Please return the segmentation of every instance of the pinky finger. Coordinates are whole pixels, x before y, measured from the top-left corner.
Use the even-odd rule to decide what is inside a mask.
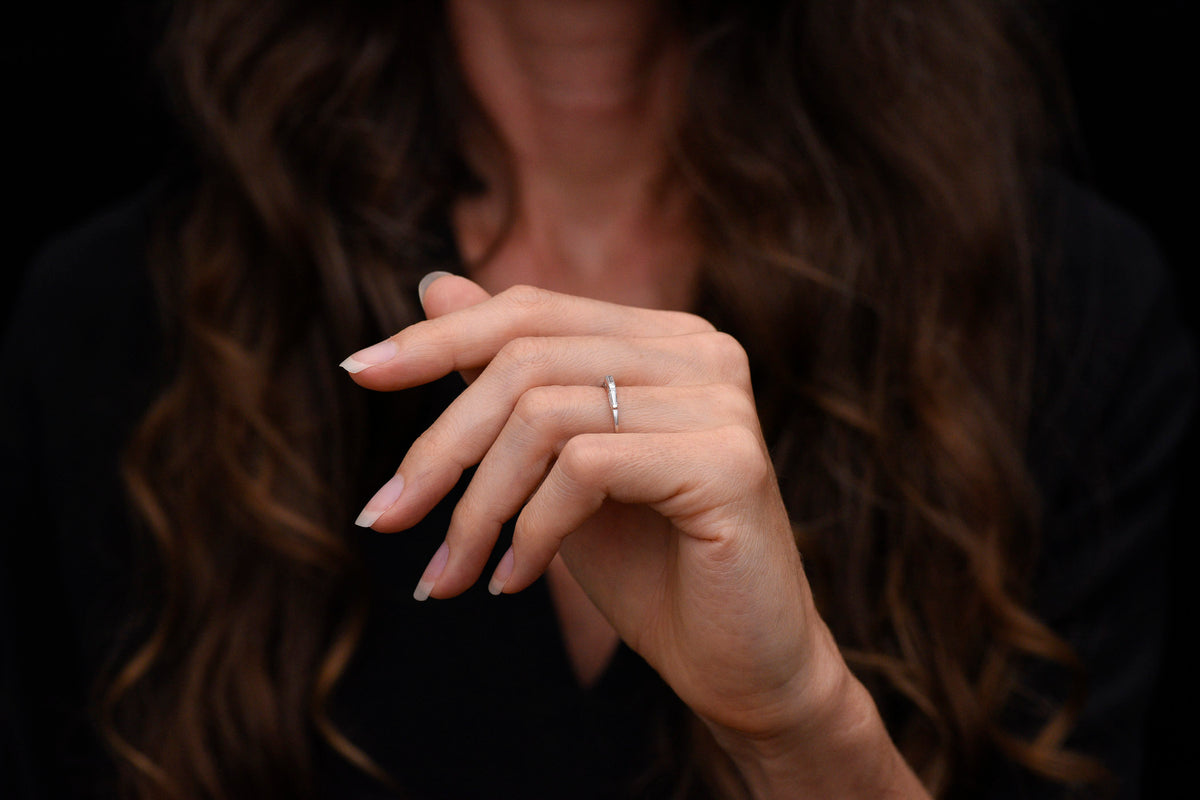
[[[744,495],[754,476],[769,480],[772,474],[762,441],[751,431],[738,425],[681,434],[587,434],[574,437],[566,444],[544,481],[528,502],[517,520],[511,551],[504,556],[489,586],[493,593],[519,591],[534,581],[548,566],[566,538],[584,524],[609,499],[626,504],[645,504],[669,519],[685,534],[704,539],[718,539],[728,528],[722,524],[738,513],[737,495]]]

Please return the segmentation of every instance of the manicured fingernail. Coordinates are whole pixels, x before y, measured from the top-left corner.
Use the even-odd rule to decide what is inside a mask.
[[[368,502],[354,523],[361,527],[370,527],[397,501],[404,487],[404,480],[400,474],[396,474],[393,478],[383,485]]]
[[[437,550],[421,576],[413,595],[415,600],[424,602],[429,597],[433,588],[448,562],[448,546],[444,541],[438,550]]]
[[[369,367],[383,363],[392,359],[398,352],[398,346],[389,339],[359,351],[347,358],[339,365],[349,373],[357,373]]]
[[[452,274],[452,273],[440,270],[431,272],[424,276],[419,283],[418,288],[418,292],[419,298],[422,303],[427,289],[438,278]]]
[[[499,595],[513,572],[514,560],[513,549],[510,547],[501,559],[489,583],[488,590],[492,595]]]

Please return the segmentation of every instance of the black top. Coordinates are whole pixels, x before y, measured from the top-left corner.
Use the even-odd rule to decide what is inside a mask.
[[[156,388],[157,336],[153,296],[143,266],[153,195],[145,195],[52,244],[34,264],[3,345],[0,367],[0,641],[0,796],[33,797],[107,796],[111,770],[84,711],[93,678],[109,651],[128,577],[128,516],[116,471],[121,446]],[[1042,282],[1039,395],[1028,458],[1045,500],[1045,544],[1036,582],[1036,611],[1072,644],[1089,670],[1092,689],[1075,742],[1100,757],[1122,780],[1123,796],[1135,796],[1146,707],[1159,665],[1164,623],[1166,537],[1172,489],[1170,467],[1189,415],[1195,375],[1190,344],[1180,328],[1166,276],[1152,245],[1135,225],[1088,194],[1066,186],[1049,206],[1061,256]],[[455,600],[415,603],[411,589],[444,534],[451,505],[445,502],[415,531],[386,536],[347,527],[361,544],[376,591],[367,632],[334,704],[339,728],[420,797],[623,797],[654,753],[654,724],[671,702],[669,691],[638,656],[622,646],[598,684],[588,691],[576,686],[544,582],[518,594],[493,599],[480,585]],[[370,780],[331,757],[320,761],[325,795],[342,799],[390,796]],[[978,795],[997,798],[1062,796],[1014,770],[1000,768]]]

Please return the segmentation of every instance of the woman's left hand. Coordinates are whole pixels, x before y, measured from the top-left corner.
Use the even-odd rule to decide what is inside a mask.
[[[492,297],[466,278],[448,276],[434,280],[422,299],[431,318],[349,358],[344,365],[367,388],[392,391],[426,383],[458,369],[471,383],[407,452],[394,478],[369,502],[359,522],[381,531],[400,531],[420,521],[473,464],[479,467],[454,512],[445,541],[422,578],[417,594],[443,598],[459,594],[479,579],[504,522],[518,514],[512,546],[500,561],[489,586],[494,593],[521,591],[542,574],[557,554],[625,642],[647,660],[720,738],[763,745],[763,752],[823,734],[823,727],[844,724],[845,694],[859,692],[814,605],[755,411],[747,358],[737,342],[695,315],[620,306],[521,286]],[[602,382],[614,375],[619,403],[619,432]]]

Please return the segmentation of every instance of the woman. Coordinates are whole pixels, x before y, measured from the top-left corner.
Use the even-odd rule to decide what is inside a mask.
[[[94,735],[20,734],[37,763],[53,738],[77,767],[61,784],[98,793],[119,784],[136,797],[351,796],[1004,796],[1135,789],[1140,718],[1154,669],[1155,634],[1127,615],[1154,611],[1170,452],[1186,417],[1191,367],[1159,282],[1125,291],[1130,264],[1156,266],[1139,234],[1095,202],[1045,177],[1037,86],[1017,11],[982,3],[787,3],[741,10],[730,4],[460,1],[344,7],[279,1],[181,3],[170,44],[182,108],[196,135],[196,172],[83,238],[47,257],[12,334],[6,362],[30,358],[48,336],[36,310],[95,273],[83,263],[115,265],[131,310],[87,325],[144,352],[115,369],[123,377],[95,447],[75,429],[98,424],[70,406],[95,359],[86,353],[78,375],[39,374],[5,406],[9,420],[46,419],[15,437],[14,465],[39,452],[100,453],[71,483],[95,494],[67,501],[55,524],[66,610],[85,664],[71,685],[97,684]],[[118,451],[141,538],[129,539],[108,476]],[[42,477],[14,486],[14,506],[30,508]],[[353,499],[369,497],[356,522],[394,537],[349,531]],[[159,313],[165,361],[143,335]],[[79,523],[101,514],[104,536],[79,536]],[[137,269],[146,238],[154,299]],[[43,727],[69,726],[73,712],[59,709]],[[1097,502],[1092,478],[1108,481],[1109,502]],[[1082,705],[1082,678],[1098,687]]]

